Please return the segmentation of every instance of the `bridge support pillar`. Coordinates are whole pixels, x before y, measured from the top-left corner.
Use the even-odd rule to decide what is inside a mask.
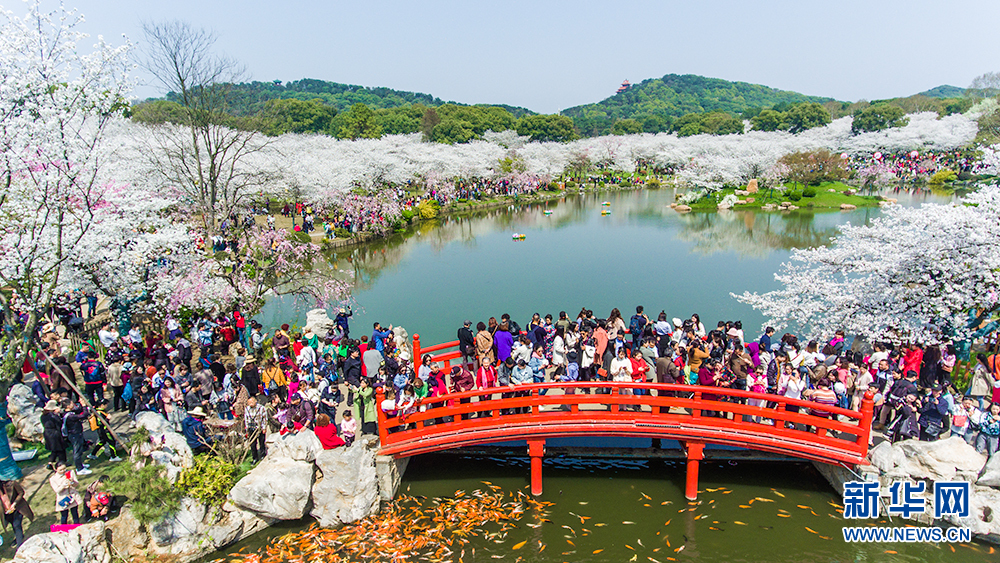
[[[532,495],[538,496],[542,494],[542,464],[544,453],[544,449],[545,439],[528,439],[528,451],[530,458],[530,483]]]
[[[685,445],[687,452],[687,463],[686,474],[685,497],[689,500],[696,500],[698,491],[698,481],[699,463],[704,457],[703,451],[705,444],[701,442],[686,441]]]

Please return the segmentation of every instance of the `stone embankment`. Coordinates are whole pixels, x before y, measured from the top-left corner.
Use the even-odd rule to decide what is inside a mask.
[[[168,558],[177,563],[191,561],[232,544],[283,520],[299,520],[309,513],[323,527],[334,527],[359,520],[377,511],[381,500],[392,500],[405,468],[405,461],[377,456],[378,442],[374,436],[364,436],[351,446],[325,451],[312,431],[304,430],[296,434],[268,436],[268,455],[233,487],[226,502],[220,507],[209,507],[185,496],[178,512],[152,526],[142,526],[125,506],[118,517],[107,523],[100,522],[79,527],[71,533],[44,533],[30,537],[18,551],[14,561],[20,563],[110,563],[112,555],[123,560]],[[150,452],[133,451],[133,462],[163,464],[173,473],[190,466],[190,450],[174,441],[180,435],[173,432],[161,417],[151,413],[138,422],[162,442],[164,437],[173,447]]]
[[[813,463],[837,491],[842,491],[844,483],[850,481],[879,481],[882,495],[887,495],[891,484],[898,481],[925,482],[924,505],[927,509],[924,513],[912,515],[910,519],[926,525],[967,527],[977,538],[1000,545],[1000,455],[995,455],[989,460],[958,436],[927,443],[912,439],[891,444],[885,440],[869,451],[870,465],[860,466],[854,471],[822,463]],[[967,481],[971,486],[970,514],[965,519],[947,515],[939,522],[933,519],[934,482]],[[890,499],[886,498],[879,514],[884,513]]]

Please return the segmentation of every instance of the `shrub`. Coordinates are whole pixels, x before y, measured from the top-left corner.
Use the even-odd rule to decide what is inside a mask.
[[[816,197],[817,193],[817,188],[813,186],[809,186],[804,189],[802,193],[802,197],[811,198]]]
[[[659,179],[655,177],[646,182],[646,186],[651,189],[656,189],[661,187],[661,183]]]
[[[196,499],[207,506],[221,506],[225,501],[229,492],[236,483],[235,476],[237,472],[237,466],[211,455],[204,455],[195,456],[193,467],[184,471],[178,480],[176,486],[184,491],[185,495]]]
[[[948,169],[941,169],[933,174],[929,181],[930,184],[940,185],[945,183],[954,182],[958,176],[955,171]]]
[[[114,495],[127,497],[132,513],[143,526],[162,520],[179,509],[183,492],[168,481],[163,466],[149,465],[137,470],[129,463],[122,463],[115,466],[110,472],[106,481],[108,490]]]
[[[339,227],[334,229],[334,233],[337,238],[351,238],[353,235],[349,230]]]
[[[560,188],[559,183],[553,180],[554,181],[550,181],[547,187],[549,192],[550,191],[558,191]]]
[[[565,183],[567,189],[572,189],[577,187],[577,186],[576,182],[572,181],[567,181],[566,184]]]
[[[290,233],[289,238],[303,244],[311,243],[312,241],[310,234],[303,231],[294,232],[294,231]]]
[[[417,205],[417,209],[422,219],[432,219],[437,217],[439,205],[436,200],[426,200]]]
[[[802,196],[802,192],[796,190],[792,190],[794,191],[790,191],[786,194],[789,200],[795,202],[801,200]]]
[[[416,214],[415,210],[410,209],[406,209],[401,212],[402,219],[408,223],[412,221]]]

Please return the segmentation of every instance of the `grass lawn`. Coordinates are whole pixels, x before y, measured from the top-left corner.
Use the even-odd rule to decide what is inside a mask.
[[[787,195],[793,191],[802,193],[802,185],[787,185],[784,192],[768,189],[762,189],[759,193],[746,196],[737,196],[741,199],[754,198],[754,202],[735,206],[733,209],[758,209],[767,204],[779,204],[784,201],[788,201],[801,208],[824,209],[837,209],[843,204],[850,204],[860,207],[869,207],[878,206],[881,198],[877,196],[848,195],[843,192],[857,189],[840,182],[825,182],[817,186],[810,186],[817,191],[815,197],[803,197],[798,201],[792,201]],[[725,189],[689,205],[696,210],[713,210],[717,208],[718,203],[727,195],[734,193],[735,189]]]

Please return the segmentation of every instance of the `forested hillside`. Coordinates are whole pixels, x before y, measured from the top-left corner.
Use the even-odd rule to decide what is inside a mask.
[[[808,96],[794,92],[784,91],[760,85],[692,75],[669,74],[661,78],[645,80],[624,91],[597,103],[568,108],[561,114],[572,117],[581,135],[586,136],[610,132],[616,120],[634,119],[642,124],[643,130],[654,132],[670,130],[674,119],[690,113],[723,112],[738,115],[748,110],[806,102],[828,102],[831,98]]]

